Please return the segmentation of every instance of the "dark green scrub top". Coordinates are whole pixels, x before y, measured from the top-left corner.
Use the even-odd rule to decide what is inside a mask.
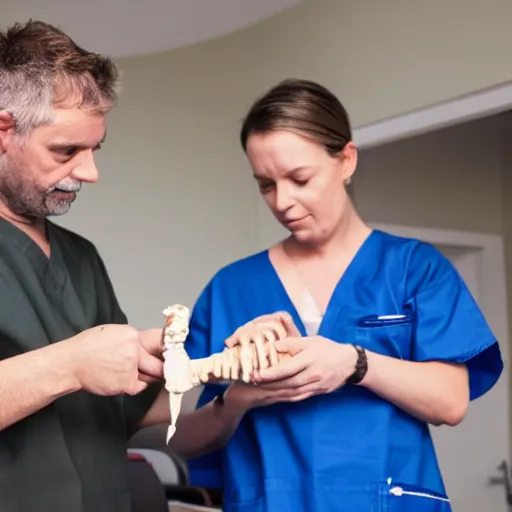
[[[107,397],[78,392],[60,398],[44,409],[0,432],[0,512],[129,512],[130,506],[127,472],[127,440],[156,397],[158,390],[154,387],[135,397],[124,396]],[[49,259],[27,235],[5,220],[0,219],[0,359],[15,356],[70,337],[95,325],[107,323],[126,323],[126,318],[119,305],[105,267],[93,244],[81,237],[48,221],[51,252]]]

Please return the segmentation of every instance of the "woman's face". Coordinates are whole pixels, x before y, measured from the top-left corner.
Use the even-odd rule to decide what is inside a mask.
[[[247,155],[263,197],[276,218],[283,226],[289,230],[297,241],[313,245],[319,245],[330,239],[342,223],[349,201],[345,186],[346,181],[353,175],[357,161],[357,151],[353,143],[349,143],[339,155],[332,157],[321,145],[293,132],[283,130],[252,134],[247,141]]]

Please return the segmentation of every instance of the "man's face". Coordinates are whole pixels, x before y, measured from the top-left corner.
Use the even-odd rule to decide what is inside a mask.
[[[52,124],[37,128],[26,135],[19,136],[15,133],[11,118],[6,113],[0,113],[0,199],[12,214],[30,218],[39,218],[67,213],[83,182],[93,183],[99,179],[93,155],[104,139],[106,131],[106,116],[75,108],[57,108],[55,112],[54,120]]]

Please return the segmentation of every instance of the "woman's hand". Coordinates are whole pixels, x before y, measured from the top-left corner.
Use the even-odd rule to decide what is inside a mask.
[[[300,337],[301,333],[294,323],[291,315],[285,311],[278,311],[273,313],[259,316],[241,326],[229,337],[224,342],[227,348],[231,348],[242,343],[242,339],[246,338],[249,342],[251,333],[253,335],[256,333],[263,334],[265,330],[270,330],[283,337]]]
[[[271,394],[273,401],[300,401],[317,394],[329,393],[342,386],[350,376],[354,373],[357,360],[357,352],[352,345],[338,343],[321,336],[313,337],[289,338],[276,343],[277,352],[290,353],[293,357],[283,360],[275,366],[255,371],[252,379],[255,384]]]
[[[268,389],[264,386],[258,386],[254,384],[246,383],[237,381],[231,384],[227,389],[224,395],[225,401],[239,413],[244,414],[252,408],[267,406],[282,400],[276,396],[276,391],[273,389]]]
[[[280,402],[291,402],[298,401],[306,397],[298,396],[294,389],[282,388],[284,389],[277,389],[270,384],[265,384],[259,385],[237,381],[230,385],[227,389],[224,395],[224,399],[229,406],[238,413],[243,415],[253,408],[264,407]]]

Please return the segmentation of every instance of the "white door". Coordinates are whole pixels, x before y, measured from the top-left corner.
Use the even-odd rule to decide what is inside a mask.
[[[433,437],[448,493],[451,498],[454,512],[506,512],[505,490],[502,485],[489,485],[490,477],[499,473],[496,468],[502,460],[509,458],[508,416],[508,375],[505,373],[495,387],[484,396],[471,403],[467,416],[458,427],[430,427]],[[486,316],[490,309],[494,307],[491,294],[482,293],[484,289],[482,266],[482,251],[468,248],[437,246],[454,264]]]

